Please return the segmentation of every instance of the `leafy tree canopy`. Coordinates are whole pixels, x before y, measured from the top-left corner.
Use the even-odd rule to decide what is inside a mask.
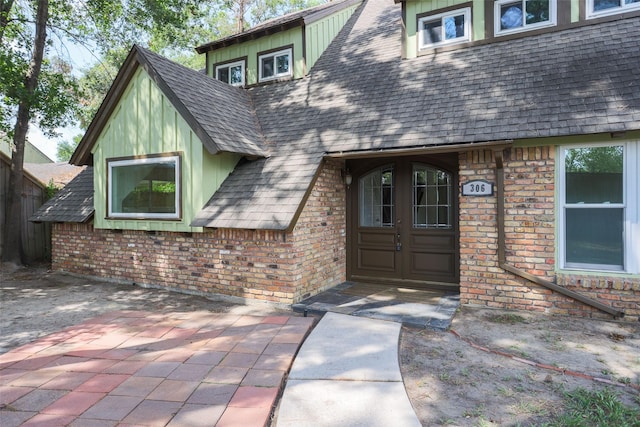
[[[116,13],[121,15],[122,26],[129,29],[113,36],[109,35],[112,48],[104,52],[97,63],[84,71],[79,83],[82,93],[78,115],[80,127],[86,129],[94,116],[133,43],[147,45],[150,49],[192,69],[201,69],[205,67],[204,55],[197,55],[192,48],[204,43],[234,34],[238,20],[243,22],[244,30],[272,18],[325,3],[328,0],[220,0],[209,2],[196,2],[192,4],[185,0],[173,0],[162,6],[151,0],[131,0],[132,9],[126,11],[118,9]],[[181,10],[181,19],[173,21],[175,25],[159,29],[152,26],[143,12],[148,2],[152,16],[161,17],[170,14],[180,7],[187,7],[186,11]],[[131,26],[139,17],[142,23],[139,27]],[[120,4],[115,0],[108,0],[108,4]],[[103,27],[109,28],[106,22]],[[238,16],[242,12],[242,19]]]
[[[623,173],[623,163],[624,159],[622,146],[607,146],[605,147],[577,148],[569,150],[565,158],[565,167],[567,172],[582,173]]]

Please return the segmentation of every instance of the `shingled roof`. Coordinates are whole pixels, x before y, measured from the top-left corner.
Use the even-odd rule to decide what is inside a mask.
[[[265,134],[271,120],[275,129],[297,129],[295,139],[282,141],[281,145],[289,147],[291,143],[307,143],[299,135],[320,136],[314,145],[329,153],[485,142],[622,131],[640,129],[640,83],[638,67],[640,63],[640,18],[632,18],[499,42],[488,43],[401,61],[400,7],[391,1],[369,0],[351,28],[347,27],[339,40],[330,47],[315,65],[306,90],[291,92],[302,96],[297,103],[290,102],[291,108],[264,117],[263,109],[277,97],[288,96],[265,87],[253,89],[256,110]],[[295,108],[303,109],[303,114],[296,114]]]
[[[640,19],[636,18],[455,50],[401,61],[400,7],[391,0],[369,0],[351,20],[311,70],[310,78],[249,89],[265,138],[275,143],[271,158],[239,166],[200,212],[193,225],[212,227],[292,229],[306,191],[310,187],[323,155],[342,155],[346,157],[397,149],[424,150],[464,145],[502,143],[510,140],[634,130],[640,129],[640,84],[638,79]]]
[[[87,167],[43,205],[29,220],[35,222],[61,222],[82,223],[86,222],[92,218],[94,211],[93,167]]]
[[[229,88],[230,92],[219,92],[227,105],[236,99],[251,106],[260,125],[262,141],[269,141],[270,157],[240,163],[197,216],[191,225],[217,228],[292,229],[325,156],[344,156],[373,155],[399,149],[411,150],[450,149],[515,140],[640,130],[640,48],[640,16],[497,42],[476,45],[401,61],[401,8],[391,0],[368,0],[352,17],[306,78],[245,89]],[[217,114],[203,114],[201,126],[216,126]],[[155,58],[151,61],[161,69],[174,67],[170,62]],[[204,102],[200,93],[190,103]],[[214,108],[216,102],[206,102],[207,108]],[[171,85],[180,85],[180,81],[168,80]],[[239,128],[246,126],[247,121],[239,121]],[[232,139],[235,125],[230,121]]]
[[[91,150],[97,141],[101,131],[138,67],[142,67],[157,85],[199,138],[209,153],[226,152],[255,156],[268,156],[268,149],[262,138],[257,120],[254,113],[251,99],[245,91],[211,78],[205,74],[180,65],[139,46],[133,46],[95,117],[69,162],[76,165],[91,165]]]

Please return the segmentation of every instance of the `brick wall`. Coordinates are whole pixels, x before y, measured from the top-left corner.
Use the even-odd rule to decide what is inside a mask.
[[[318,178],[294,230],[295,246],[297,254],[297,258],[301,260],[302,279],[297,287],[294,298],[296,302],[320,291],[346,281],[346,216],[345,187],[342,180],[341,173],[343,162],[334,160],[327,160]]]
[[[555,147],[536,147],[532,148],[513,148],[504,152],[505,198],[505,224],[506,258],[508,264],[561,285],[616,308],[625,310],[627,320],[637,319],[640,314],[640,278],[616,278],[568,273],[555,274],[555,222],[554,201]],[[461,257],[460,286],[462,303],[489,307],[517,309],[590,317],[611,318],[607,314],[563,296],[503,270],[499,267],[497,255],[498,242],[497,219],[497,198],[460,196],[460,235]],[[485,179],[496,184],[495,159],[492,152],[487,149],[459,154],[461,184],[473,179]]]
[[[296,302],[303,296],[344,281],[345,267],[344,230],[345,226],[344,191],[340,175],[340,163],[328,162],[321,172],[293,232],[219,229],[196,233],[150,232],[131,230],[120,231],[97,229],[85,224],[54,224],[52,236],[52,269],[147,285],[164,287],[199,294],[222,294],[226,296],[289,304]]]

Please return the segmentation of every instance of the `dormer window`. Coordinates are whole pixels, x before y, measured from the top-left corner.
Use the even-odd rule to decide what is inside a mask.
[[[280,78],[292,76],[292,49],[290,48],[258,55],[259,75],[259,82],[263,82],[273,80]]]
[[[556,25],[556,0],[498,0],[494,3],[495,27],[495,35],[505,35],[534,29],[547,27]]]
[[[245,80],[245,61],[241,60],[219,65],[215,67],[215,73],[216,79],[224,82],[234,86],[244,86]]]
[[[635,10],[640,10],[640,0],[587,0],[587,18],[595,18]]]
[[[470,37],[471,8],[465,8],[434,15],[430,15],[423,17],[418,20],[419,41],[419,49],[424,49],[444,45],[448,45],[470,41]]]

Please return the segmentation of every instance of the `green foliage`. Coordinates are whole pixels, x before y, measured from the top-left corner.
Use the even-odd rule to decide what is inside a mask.
[[[568,150],[565,160],[566,172],[599,173],[622,173],[623,169],[623,146],[606,146],[604,147],[579,148]]]
[[[565,394],[567,405],[567,410],[552,423],[548,425],[560,427],[587,426],[607,427],[611,426],[624,427],[640,427],[640,409],[627,407],[620,400],[618,395],[612,389],[606,389],[599,391],[589,391],[582,388],[579,388]]]
[[[83,135],[76,135],[72,142],[64,141],[58,143],[56,156],[58,161],[63,162],[68,162],[73,154],[81,139]]]
[[[73,119],[77,104],[77,87],[75,78],[70,74],[71,68],[67,62],[54,55],[46,56],[42,61],[40,73],[35,90],[32,94],[26,89],[26,77],[32,57],[34,37],[31,23],[38,2],[15,2],[8,14],[7,24],[1,30],[4,47],[0,53],[0,129],[12,136],[19,104],[28,105],[31,122],[38,124],[45,134],[53,135],[56,128],[69,124]],[[47,25],[68,21],[69,6],[63,1],[49,1],[50,18]],[[50,48],[50,42],[46,48]]]
[[[45,191],[45,201],[51,199],[60,189],[59,187],[55,185],[55,184],[52,178],[44,189]]]
[[[491,314],[486,317],[488,321],[495,323],[511,324],[522,323],[526,323],[526,319],[519,315],[511,313],[505,313],[503,314]]]
[[[280,16],[300,10],[320,5],[321,4],[326,3],[326,0],[263,0],[261,1],[256,1],[250,11],[251,21],[255,24]]]
[[[79,85],[81,92],[81,96],[79,100],[79,109],[77,117],[81,128],[86,129],[89,125],[118,72],[119,68],[124,61],[130,48],[114,48],[105,54],[99,62],[84,71],[83,75],[79,81]]]

